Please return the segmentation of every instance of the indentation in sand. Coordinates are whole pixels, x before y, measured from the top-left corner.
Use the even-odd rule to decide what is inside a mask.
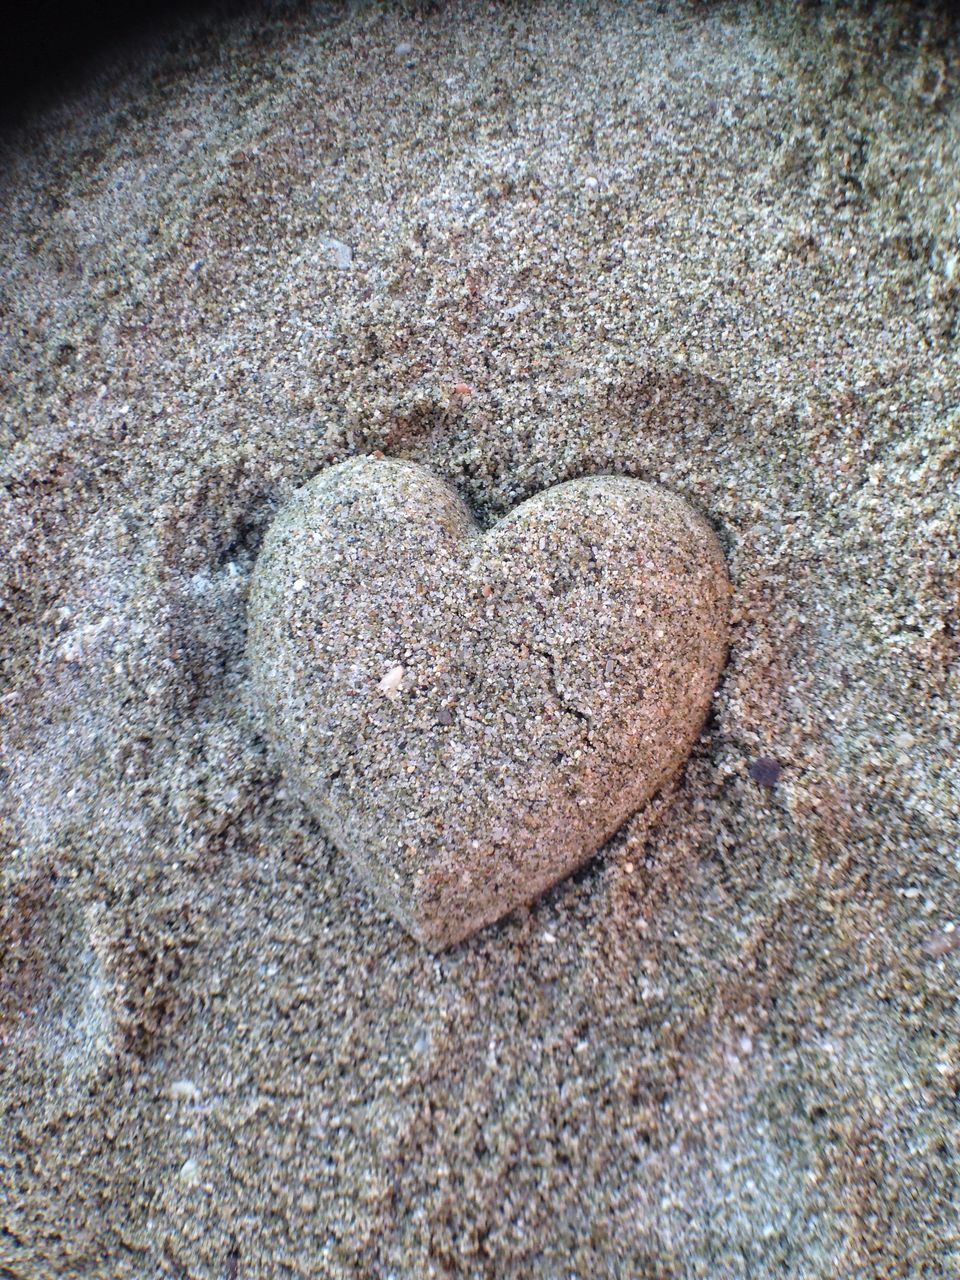
[[[34,875],[16,884],[0,915],[0,1071],[15,1066],[22,1072],[26,1062],[59,1082],[62,1091],[69,1094],[92,1079],[113,1048],[115,1025],[111,999],[111,981],[90,915],[67,884],[53,875]]]

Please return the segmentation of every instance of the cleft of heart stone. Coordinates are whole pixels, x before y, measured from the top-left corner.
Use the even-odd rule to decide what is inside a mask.
[[[451,945],[538,896],[586,862],[623,823],[678,771],[700,733],[725,659],[730,590],[722,553],[710,526],[684,501],[665,490],[625,476],[595,476],[562,483],[523,502],[485,532],[478,528],[464,503],[446,482],[410,461],[358,458],[328,469],[292,495],[266,533],[251,586],[249,648],[252,683],[266,735],[290,783],[380,902],[413,936],[436,951]]]

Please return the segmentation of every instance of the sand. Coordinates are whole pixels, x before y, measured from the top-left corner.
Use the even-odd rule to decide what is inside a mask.
[[[0,1267],[22,1277],[511,1277],[948,1276],[960,1271],[958,1132],[960,484],[959,38],[938,9],[534,4],[514,7],[368,4],[265,11],[220,26],[199,23],[121,56],[6,129],[0,161],[2,488],[0,495]],[[611,470],[665,485],[704,513],[719,535],[734,586],[730,656],[706,730],[676,784],[624,826],[591,864],[532,908],[433,958],[343,874],[343,861],[273,766],[249,708],[245,604],[254,554],[281,501],[329,464],[374,451],[420,463],[451,483],[484,527],[550,484]]]
[[[430,471],[406,460],[360,457],[324,470],[282,505],[259,550],[248,598],[248,661],[255,712],[291,791],[314,813],[335,848],[348,855],[360,879],[394,918],[431,949],[442,951],[523,906],[578,869],[679,771],[704,726],[726,657],[730,588],[720,547],[706,520],[666,489],[623,475],[581,477],[539,492],[483,532],[453,488]]]

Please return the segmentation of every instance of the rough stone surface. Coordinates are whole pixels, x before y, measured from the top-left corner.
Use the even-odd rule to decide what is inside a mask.
[[[568,876],[677,771],[702,727],[725,655],[729,589],[722,553],[708,524],[684,502],[665,490],[622,475],[577,479],[536,494],[483,534],[452,487],[415,463],[360,458],[325,471],[293,495],[270,530],[257,563],[251,595],[251,667],[268,734],[297,790],[384,905],[417,937],[436,949],[457,942]]]

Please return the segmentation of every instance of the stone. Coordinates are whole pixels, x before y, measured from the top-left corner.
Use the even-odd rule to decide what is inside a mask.
[[[330,236],[320,236],[319,243],[326,252],[329,264],[341,270],[345,270],[351,266],[353,259],[353,252],[351,247],[345,243]]]
[[[726,651],[730,588],[720,547],[707,522],[675,494],[626,476],[596,476],[564,482],[520,504],[484,533],[450,485],[413,462],[359,457],[326,470],[290,497],[267,532],[254,569],[249,608],[249,655],[253,690],[266,735],[292,787],[385,908],[416,938],[436,950],[452,945],[539,895],[581,866],[681,767],[704,723]]]
[[[758,757],[750,763],[749,772],[750,777],[761,786],[772,789],[777,785],[783,768],[778,761],[770,757]]]

